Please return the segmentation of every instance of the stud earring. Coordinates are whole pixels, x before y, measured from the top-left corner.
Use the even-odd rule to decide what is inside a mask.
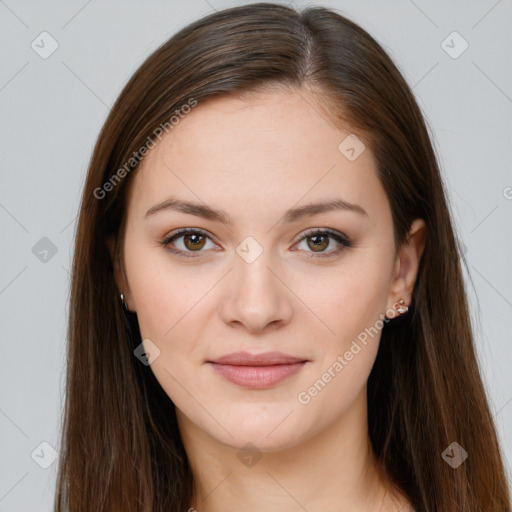
[[[396,313],[402,314],[407,313],[409,308],[408,307],[403,299],[400,299],[399,301],[395,303],[393,307],[398,312]]]
[[[121,292],[120,297],[120,299],[126,311],[129,311],[128,307],[125,301],[124,300],[124,296]]]

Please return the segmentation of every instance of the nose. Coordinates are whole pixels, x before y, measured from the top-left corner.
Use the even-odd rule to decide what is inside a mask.
[[[219,313],[224,322],[234,327],[242,328],[252,333],[260,333],[264,331],[277,329],[289,323],[293,314],[293,309],[291,301],[294,293],[287,287],[286,280],[279,270],[279,266],[272,263],[264,252],[255,261],[248,263],[242,258],[237,257],[232,271],[227,276],[228,282],[223,300],[221,300]]]

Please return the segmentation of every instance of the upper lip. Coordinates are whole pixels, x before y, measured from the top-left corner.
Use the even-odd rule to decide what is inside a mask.
[[[251,354],[247,352],[238,352],[227,354],[214,360],[207,361],[219,364],[223,364],[243,366],[265,366],[285,364],[291,364],[308,361],[305,359],[296,357],[279,352],[269,352],[258,354]]]

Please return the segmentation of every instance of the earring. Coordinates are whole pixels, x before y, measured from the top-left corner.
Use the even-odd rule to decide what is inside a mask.
[[[121,301],[126,311],[129,311],[128,307],[124,300],[124,296],[121,292],[120,297]]]
[[[407,313],[409,308],[408,307],[403,299],[401,299],[393,305],[394,309],[400,314],[402,314]]]

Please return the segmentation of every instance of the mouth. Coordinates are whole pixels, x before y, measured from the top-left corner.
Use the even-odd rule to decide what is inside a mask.
[[[245,352],[239,352],[224,356],[215,360],[207,362],[219,375],[230,382],[245,388],[254,389],[268,389],[300,372],[308,360],[295,357],[277,352],[269,352],[261,354],[252,355]]]

